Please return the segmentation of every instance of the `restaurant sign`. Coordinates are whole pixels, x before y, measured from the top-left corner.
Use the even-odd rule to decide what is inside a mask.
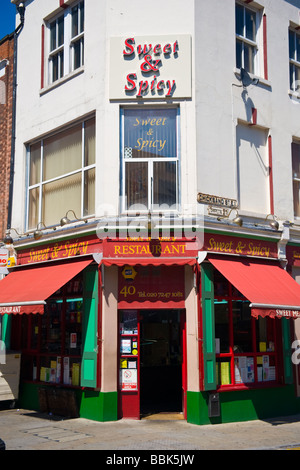
[[[232,237],[224,235],[216,235],[205,234],[203,249],[209,252],[221,254],[228,254],[246,256],[251,256],[267,258],[277,258],[277,244],[274,242],[244,238]]]
[[[184,266],[172,266],[172,268],[163,265],[157,266],[134,266],[126,265],[125,270],[129,271],[133,269],[136,271],[136,276],[131,279],[124,277],[123,268],[119,268],[118,283],[118,302],[119,308],[149,308],[153,307],[158,308],[169,308],[173,307],[178,308],[184,308],[185,297],[184,280]]]
[[[82,238],[72,239],[32,248],[28,250],[18,251],[18,265],[32,264],[41,262],[72,258],[78,256],[82,256],[99,252],[100,239],[93,237],[88,237],[86,238]]]
[[[150,36],[140,37],[130,36],[121,38],[117,37],[111,38],[110,45],[110,99],[138,98],[149,99],[166,97],[187,98],[191,98],[191,39],[189,35],[171,35],[167,36]]]

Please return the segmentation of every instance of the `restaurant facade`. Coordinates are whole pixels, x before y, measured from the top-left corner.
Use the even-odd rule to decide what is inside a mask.
[[[300,313],[299,261],[300,257],[296,170],[298,135],[291,122],[298,116],[297,91],[291,88],[288,98],[273,70],[271,50],[278,47],[271,30],[281,17],[283,34],[292,42],[299,11],[292,3],[276,0],[278,11],[268,10],[268,2],[230,2],[229,10],[216,1],[187,1],[165,1],[146,21],[137,1],[125,6],[122,1],[80,1],[36,0],[26,3],[25,25],[19,40],[17,130],[13,223],[4,241],[12,254],[8,275],[0,283],[0,312],[2,319],[2,338],[8,350],[21,352],[19,404],[24,408],[97,420],[140,419],[152,413],[176,413],[192,424],[222,423],[299,413],[298,328]],[[213,32],[206,29],[216,23],[224,25],[214,32],[217,43],[225,43],[223,60],[211,62]],[[208,71],[222,72],[223,94]],[[32,31],[40,21],[41,44],[33,44]],[[255,60],[248,62],[246,50],[255,41]],[[27,89],[23,87],[30,69],[37,71]],[[246,37],[250,23],[256,38]],[[29,40],[32,45],[31,55],[25,52]],[[282,50],[281,61],[290,65]]]

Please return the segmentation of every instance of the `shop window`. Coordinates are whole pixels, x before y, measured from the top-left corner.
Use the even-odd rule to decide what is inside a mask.
[[[178,210],[179,189],[178,184],[179,161],[178,150],[178,112],[177,108],[159,109],[147,109],[123,109],[121,114],[122,122],[122,149],[121,156],[122,160],[121,173],[122,211]]]
[[[46,226],[57,225],[68,210],[72,209],[78,218],[93,215],[95,211],[95,119],[92,118],[35,143],[29,146],[29,171],[28,194],[28,214],[27,229],[33,229],[42,221]]]
[[[278,347],[277,321],[268,317],[255,319],[251,315],[249,303],[219,272],[214,271],[214,295],[216,356],[216,374],[218,387],[262,385],[273,383],[279,381],[280,371],[280,362],[278,356]]]
[[[48,78],[49,84],[56,82],[68,74],[84,65],[84,2],[82,1],[75,5],[64,10],[64,12],[48,23],[49,39],[49,48],[48,65],[49,63]]]
[[[295,92],[299,92],[300,86],[300,34],[297,34],[295,31],[289,30],[289,55],[290,77],[290,90]]]
[[[45,383],[79,386],[81,370],[83,341],[83,275],[80,274],[54,294],[48,301],[43,315],[33,315],[35,314],[17,316],[13,318],[13,331],[12,344],[14,348],[22,351],[22,361],[21,372],[22,380]]]
[[[294,214],[296,217],[300,217],[300,144],[295,142],[293,143],[292,144],[292,161],[293,183],[293,196],[294,210]]]
[[[258,58],[258,42],[257,38],[258,34],[259,15],[256,11],[241,4],[237,3],[236,6],[236,68],[244,68],[248,73],[258,74],[257,66]]]

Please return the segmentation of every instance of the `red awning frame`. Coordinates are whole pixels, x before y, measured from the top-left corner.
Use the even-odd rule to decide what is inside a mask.
[[[279,261],[268,261],[264,259],[239,257],[225,257],[209,254],[208,259],[213,265],[244,297],[250,301],[251,315],[255,318],[268,316],[271,318],[300,318],[300,286],[285,269],[282,268]]]
[[[33,267],[27,266],[13,271],[0,281],[0,315],[9,314],[43,314],[46,300],[65,284],[94,261],[90,258],[88,259],[67,260],[59,262],[48,263],[42,266],[37,266]]]

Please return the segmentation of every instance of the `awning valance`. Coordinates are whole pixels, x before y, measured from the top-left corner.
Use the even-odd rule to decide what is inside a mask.
[[[250,302],[251,311],[253,317],[261,316],[297,318],[300,317],[300,285],[280,266],[279,262],[245,258],[230,258],[214,256],[209,256],[209,260],[217,270],[247,298]]]
[[[17,269],[0,281],[0,314],[4,314],[43,313],[46,300],[60,288],[87,267],[93,261],[85,259],[78,261],[55,263],[38,267],[24,268]]]
[[[167,266],[178,265],[182,265],[180,266],[187,265],[194,266],[196,263],[196,258],[187,258],[183,257],[177,258],[168,257],[162,258],[164,257],[135,258],[131,258],[103,258],[101,262],[106,266],[114,266],[112,265],[120,266],[124,266],[128,265],[131,266],[138,265],[145,266],[152,265],[156,266],[163,265]]]

